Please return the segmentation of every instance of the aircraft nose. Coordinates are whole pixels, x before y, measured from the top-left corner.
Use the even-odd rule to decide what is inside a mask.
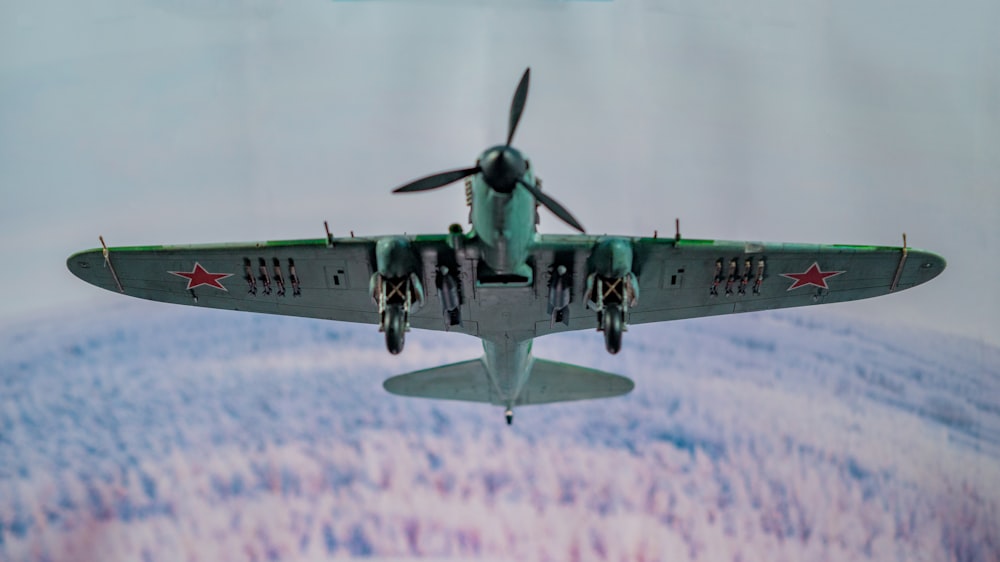
[[[517,150],[504,146],[497,146],[486,151],[480,160],[480,165],[484,178],[491,188],[502,193],[512,193],[518,179],[522,177],[526,170],[526,164],[523,158]]]

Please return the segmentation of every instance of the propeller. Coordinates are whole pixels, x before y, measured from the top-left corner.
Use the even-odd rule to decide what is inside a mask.
[[[529,191],[536,199],[539,202],[559,218],[572,227],[585,234],[585,229],[572,215],[569,211],[554,199],[545,194],[535,186],[531,185],[519,178],[518,183]]]
[[[436,173],[407,183],[395,189],[394,193],[418,192],[440,188],[474,174],[482,173],[485,181],[492,189],[500,193],[511,193],[517,185],[521,185],[531,193],[538,203],[544,206],[559,218],[582,233],[586,231],[566,208],[534,186],[524,181],[523,177],[527,169],[527,164],[519,152],[510,147],[525,106],[530,78],[530,68],[527,68],[520,80],[511,103],[506,144],[494,147],[485,152],[476,166]]]
[[[445,186],[480,171],[479,165],[476,167],[440,172],[411,182],[395,189],[394,193],[416,192],[430,190]]]
[[[510,109],[508,134],[506,146],[510,146],[522,114],[526,100],[530,78],[530,67],[525,70],[520,80],[514,95]]]

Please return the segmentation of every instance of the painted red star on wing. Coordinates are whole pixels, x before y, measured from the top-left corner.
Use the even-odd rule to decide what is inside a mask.
[[[782,273],[781,275],[795,281],[788,289],[788,291],[810,285],[825,289],[829,289],[825,279],[845,273],[847,271],[822,271],[818,265],[818,262],[814,262],[804,273]]]
[[[168,273],[188,279],[187,290],[193,289],[202,285],[206,285],[229,292],[219,281],[233,275],[229,273],[211,273],[206,270],[196,261],[192,272],[176,271],[169,271]]]

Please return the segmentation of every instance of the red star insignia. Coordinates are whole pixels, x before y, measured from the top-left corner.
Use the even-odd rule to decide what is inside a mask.
[[[814,262],[804,273],[787,273],[779,274],[795,281],[788,289],[788,291],[808,285],[812,285],[824,289],[829,289],[826,282],[827,278],[839,275],[845,273],[845,271],[822,271],[818,265],[818,262]]]
[[[202,285],[207,285],[225,291],[229,291],[218,281],[231,276],[234,274],[224,273],[211,273],[204,269],[200,264],[196,262],[191,272],[179,271],[169,271],[168,273],[188,279],[188,283],[186,289],[190,290]]]

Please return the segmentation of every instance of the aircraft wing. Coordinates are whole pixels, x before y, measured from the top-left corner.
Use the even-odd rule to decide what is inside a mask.
[[[210,245],[115,247],[108,249],[106,261],[102,248],[83,251],[68,258],[67,265],[71,272],[84,281],[105,289],[144,299],[186,305],[374,324],[378,324],[377,308],[369,293],[369,279],[375,271],[375,246],[378,238],[334,238],[329,242],[325,239],[278,241]],[[418,328],[444,330],[440,309],[427,305],[410,313],[411,326]],[[434,251],[446,247],[446,235],[408,237],[419,253]],[[464,332],[461,326],[452,326],[451,331]]]
[[[648,238],[626,238],[632,245],[639,292],[638,302],[629,311],[628,323],[633,324],[863,299],[909,288],[932,279],[946,267],[944,259],[931,252],[893,247],[794,244]],[[369,294],[369,280],[375,269],[375,237],[279,241],[210,245],[118,247],[108,249],[106,260],[102,247],[77,253],[66,260],[70,271],[83,280],[104,289],[150,300],[204,307],[378,324],[377,309]],[[511,314],[533,328],[533,336],[596,327],[596,315],[583,301],[591,254],[600,237],[583,235],[541,235],[532,252],[538,271],[532,295],[511,303]],[[479,335],[478,316],[488,317],[497,300],[484,291],[464,301],[464,325],[444,326],[439,298],[435,295],[433,269],[437,255],[450,253],[446,234],[407,237],[421,258],[427,302],[410,312],[411,327]],[[546,276],[541,267],[558,262],[571,264],[574,278],[568,324],[551,322],[546,310]]]
[[[907,289],[928,281],[942,272],[946,264],[943,258],[931,252],[901,247],[743,242],[662,238],[627,238],[632,244],[639,293],[637,304],[629,309],[628,323],[637,324],[752,311],[767,310],[864,299]],[[596,327],[595,313],[583,306],[584,278],[588,271],[586,261],[598,239],[590,236],[541,236],[536,252],[536,263],[552,263],[561,254],[575,263],[574,296],[569,325],[538,323],[536,335],[575,329]]]

